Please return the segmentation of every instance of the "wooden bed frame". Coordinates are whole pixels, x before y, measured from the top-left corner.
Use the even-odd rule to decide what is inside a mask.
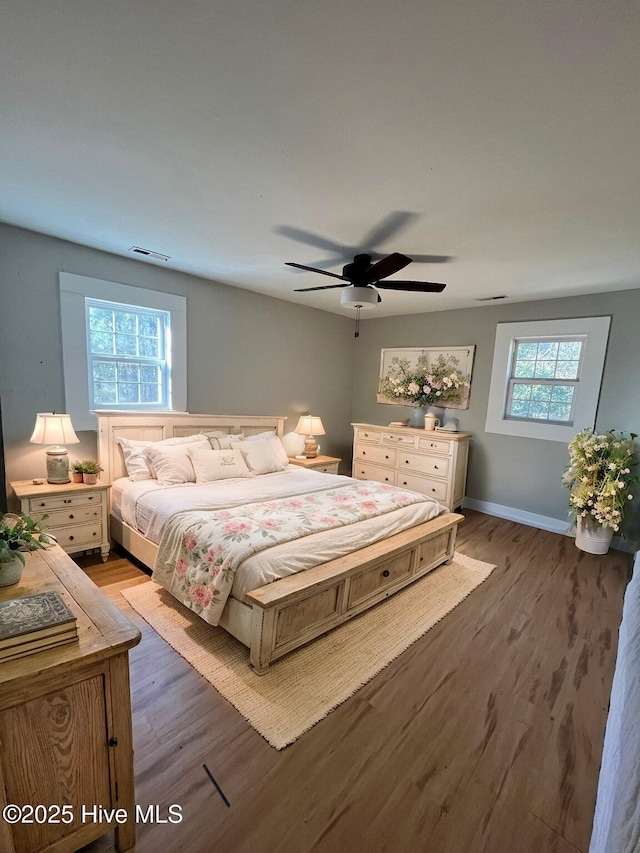
[[[298,574],[283,578],[248,593],[246,605],[229,596],[220,625],[249,648],[251,665],[258,674],[266,672],[271,662],[355,616],[423,576],[436,567],[453,559],[456,529],[463,516],[455,513],[445,513],[433,519],[340,558],[335,559]],[[215,430],[236,434],[254,435],[269,430],[282,437],[285,417],[197,415],[182,413],[152,414],[98,413],[98,459],[104,470],[100,478],[109,484],[126,474],[119,438],[154,441]],[[111,514],[110,521],[110,536],[145,565],[153,569],[158,546]]]

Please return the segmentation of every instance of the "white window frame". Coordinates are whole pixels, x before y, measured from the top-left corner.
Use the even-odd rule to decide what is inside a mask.
[[[89,398],[86,313],[85,302],[87,298],[151,309],[169,311],[171,316],[171,391],[167,407],[154,407],[154,411],[186,411],[187,380],[186,309],[186,297],[63,272],[59,273],[65,391],[65,408],[71,417],[75,430],[94,430],[96,426],[95,417],[90,413]],[[108,410],[131,411],[131,406],[115,407]]]
[[[502,323],[497,325],[495,346],[485,430],[492,433],[556,441],[568,443],[577,432],[586,427],[594,427],[611,320],[610,316],[557,320]],[[583,342],[579,378],[576,388],[572,423],[566,425],[547,421],[509,418],[505,416],[511,376],[511,367],[516,341],[524,339],[540,340],[544,339],[557,340],[580,338]]]

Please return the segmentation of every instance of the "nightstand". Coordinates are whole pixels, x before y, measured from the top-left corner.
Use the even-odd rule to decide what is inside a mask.
[[[61,548],[68,553],[76,553],[100,547],[102,560],[107,561],[110,548],[108,534],[107,489],[111,487],[100,482],[94,485],[70,483],[61,485],[45,483],[36,485],[30,480],[9,483],[20,500],[22,512],[37,519],[46,514],[48,517],[45,521],[46,532],[54,536]]]
[[[289,457],[289,463],[308,469],[320,471],[326,473],[337,474],[339,465],[342,459],[324,455],[318,455],[317,457],[300,459],[293,457]]]

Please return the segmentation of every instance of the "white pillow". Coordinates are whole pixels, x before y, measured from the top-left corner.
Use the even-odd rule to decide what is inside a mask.
[[[280,438],[272,431],[268,431],[259,434],[246,437],[245,442],[264,441],[268,441],[272,443],[272,447],[277,457],[285,468],[289,463],[288,455]]]
[[[117,439],[122,449],[125,465],[129,478],[134,481],[150,479],[154,478],[154,473],[145,454],[145,449],[151,446],[162,447],[208,441],[206,436],[198,434],[189,436],[177,437],[158,441],[136,440],[121,438]]]
[[[281,454],[278,448],[279,440],[266,439],[238,442],[235,447],[239,448],[250,471],[255,474],[261,474],[272,473],[284,470],[288,464],[288,458],[280,445]],[[285,460],[283,461],[281,453],[284,454]]]
[[[209,433],[207,438],[212,449],[216,450],[221,449],[229,449],[234,446],[234,442],[243,439],[245,435],[241,434],[235,435],[223,433],[216,435]]]
[[[191,446],[187,448],[195,473],[196,483],[206,483],[224,479],[247,477],[253,477],[239,449],[215,450],[208,447]]]
[[[144,451],[148,461],[152,467],[158,482],[162,485],[172,485],[196,481],[195,472],[188,452],[189,444],[169,446],[158,446],[158,442],[148,446]]]

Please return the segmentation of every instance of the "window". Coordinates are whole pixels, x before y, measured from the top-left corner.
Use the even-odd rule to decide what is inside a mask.
[[[170,400],[169,387],[170,366],[167,356],[167,340],[170,334],[170,313],[103,301],[86,299],[86,319],[90,408],[127,407],[141,409],[166,408]]]
[[[566,340],[524,340],[515,340],[512,358],[505,418],[524,419],[570,424],[573,420],[582,348],[582,339]]]
[[[90,412],[94,409],[121,410],[184,411],[186,407],[186,299],[179,296],[61,272],[60,281],[65,389],[65,405],[76,429],[95,429],[95,418]]]
[[[486,426],[486,431],[566,442],[580,429],[594,425],[610,323],[610,317],[498,324]]]

